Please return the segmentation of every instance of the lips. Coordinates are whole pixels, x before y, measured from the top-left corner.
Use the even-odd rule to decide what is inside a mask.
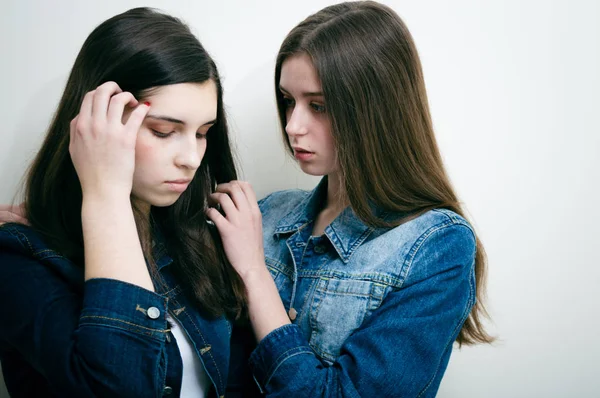
[[[295,153],[315,153],[301,147],[293,147],[294,154]]]
[[[295,158],[299,160],[300,161],[308,161],[316,154],[313,152],[311,152],[303,148],[299,147],[293,147],[294,153]]]
[[[169,190],[180,193],[184,192],[187,188],[189,184],[192,181],[189,179],[178,179],[180,180],[165,181],[166,185],[168,186]]]

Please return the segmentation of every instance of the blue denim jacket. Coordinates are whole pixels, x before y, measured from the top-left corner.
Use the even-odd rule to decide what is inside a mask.
[[[292,325],[287,325],[273,331],[261,341],[250,357],[250,363],[256,382],[271,397],[434,397],[449,360],[454,342],[475,301],[475,278],[474,274],[475,238],[472,229],[462,217],[448,210],[432,210],[395,228],[371,228],[362,223],[350,208],[345,209],[326,229],[323,236],[313,238],[311,231],[326,194],[326,178],[311,192],[292,190],[274,193],[259,202],[262,211],[266,262],[278,288],[286,310],[293,308],[297,313]],[[383,218],[392,216],[379,212]]]
[[[30,228],[15,224],[6,224],[0,227],[0,303],[0,317],[2,324],[0,331],[0,358],[6,384],[11,397],[146,397],[179,396],[181,384],[182,366],[177,343],[170,331],[166,317],[167,311],[178,321],[191,339],[212,383],[210,396],[223,396],[227,385],[230,351],[231,323],[223,317],[212,319],[202,316],[185,297],[169,271],[169,265],[172,261],[161,246],[157,245],[157,265],[165,284],[162,288],[157,285],[156,293],[128,283],[109,279],[92,279],[84,282],[83,269],[46,246],[40,236]]]

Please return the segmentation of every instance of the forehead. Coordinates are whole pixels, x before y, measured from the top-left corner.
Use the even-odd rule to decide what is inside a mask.
[[[321,90],[321,84],[316,71],[311,60],[310,56],[305,53],[301,53],[289,57],[283,62],[281,70],[280,85],[287,90],[298,90],[316,92]]]
[[[163,86],[154,89],[144,100],[151,103],[149,114],[158,114],[182,121],[189,125],[200,126],[215,119],[217,114],[217,91],[214,81],[209,80],[202,83],[185,83]]]

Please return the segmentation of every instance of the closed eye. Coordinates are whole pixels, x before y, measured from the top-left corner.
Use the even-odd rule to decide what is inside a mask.
[[[154,129],[149,129],[151,130],[153,134],[159,138],[166,138],[173,134],[173,132],[165,133],[163,133]]]
[[[214,123],[210,123],[205,125],[201,128],[201,130],[196,133],[196,138],[199,139],[206,139],[208,134],[210,133],[211,129],[214,125]]]

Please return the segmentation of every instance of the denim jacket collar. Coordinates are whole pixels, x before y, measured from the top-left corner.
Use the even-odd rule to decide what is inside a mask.
[[[172,264],[173,260],[168,254],[167,248],[166,248],[164,236],[159,228],[155,227],[153,230],[154,237],[153,252],[154,259],[156,263],[157,269],[159,272],[166,266]]]
[[[168,255],[164,245],[159,245],[154,251],[154,257],[156,262],[157,270],[160,271],[166,266],[171,264],[174,260]]]
[[[332,223],[325,228],[325,234],[344,263],[348,262],[355,251],[375,229],[364,224],[353,211],[351,207],[346,207]],[[301,229],[316,219],[327,194],[327,177],[324,177],[316,187],[289,213],[280,220],[275,229],[275,236],[292,233]]]

